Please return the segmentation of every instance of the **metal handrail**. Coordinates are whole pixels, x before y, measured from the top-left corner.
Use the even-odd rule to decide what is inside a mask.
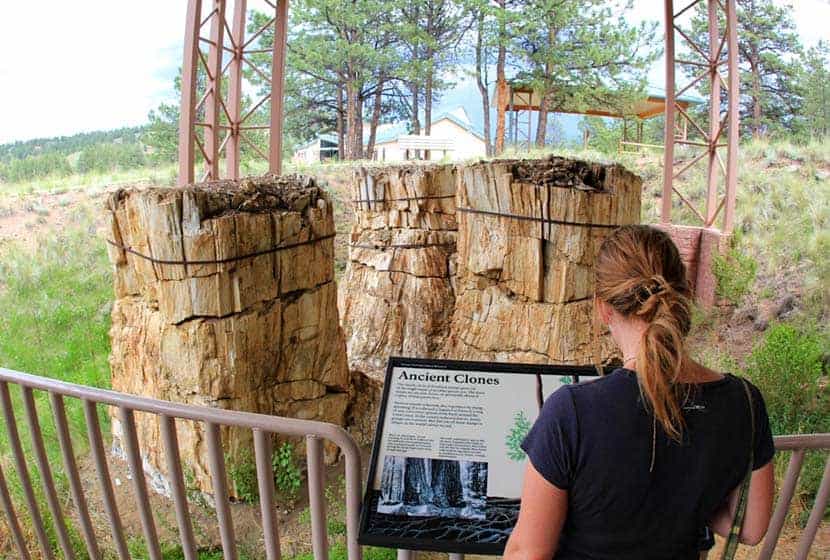
[[[779,497],[768,528],[758,560],[770,560],[775,549],[793,498],[802,467],[806,450],[830,450],[830,432],[821,434],[791,435],[778,436],[774,438],[776,451],[791,451],[792,453],[780,490]],[[817,531],[830,497],[830,456],[828,456],[819,488],[807,522],[799,540],[795,558],[799,560],[806,560],[815,538]]]
[[[49,394],[64,466],[81,530],[90,558],[101,557],[75,460],[65,411],[64,396],[80,399],[83,403],[92,457],[94,461],[113,538],[120,559],[130,560],[114,496],[96,406],[100,404],[117,407],[124,434],[124,440],[144,534],[151,560],[161,559],[160,548],[149,503],[140,450],[135,427],[134,412],[158,414],[180,537],[186,560],[197,560],[197,554],[190,520],[174,420],[181,419],[205,423],[210,470],[224,556],[228,560],[235,560],[237,556],[219,427],[228,426],[252,430],[265,545],[268,560],[278,560],[280,555],[274,497],[270,434],[305,437],[307,442],[308,476],[313,551],[315,560],[328,560],[325,512],[322,439],[327,439],[340,447],[345,459],[347,545],[348,560],[362,560],[362,555],[357,540],[362,479],[360,449],[347,431],[333,424],[175,403],[79,385],[0,368],[0,403],[16,468],[32,519],[34,532],[44,558],[54,559],[26,465],[8,385],[12,383],[22,387],[24,410],[47,504],[64,557],[70,559],[74,557],[44,446],[33,390],[41,390]],[[793,498],[806,450],[830,450],[830,434],[778,436],[774,438],[776,450],[792,452],[769,528],[758,559],[768,560],[773,554]],[[815,502],[798,545],[796,560],[806,560],[830,497],[830,461],[828,457]],[[21,559],[30,559],[0,463],[0,502]]]
[[[27,469],[8,386],[10,382],[22,386],[24,407],[43,487],[60,546],[66,558],[74,558],[46,455],[34,400],[33,389],[49,393],[65,469],[87,549],[92,558],[101,558],[79,477],[65,414],[64,397],[78,398],[83,402],[91,451],[118,555],[124,560],[129,558],[109,475],[96,406],[100,404],[117,407],[125,436],[125,445],[144,534],[151,560],[161,559],[160,548],[150,507],[134,419],[134,412],[152,413],[159,417],[179,531],[186,560],[196,560],[197,554],[188,510],[175,427],[175,418],[205,423],[209,464],[224,556],[228,560],[235,560],[237,556],[219,427],[230,426],[252,430],[267,560],[278,560],[280,556],[275,507],[270,434],[306,437],[313,551],[315,560],[327,560],[328,550],[323,492],[323,439],[331,441],[341,449],[345,462],[347,551],[349,560],[362,560],[361,549],[357,541],[362,480],[360,450],[350,435],[342,428],[333,424],[175,403],[79,385],[0,368],[0,401],[12,452],[38,542],[45,558],[53,558]],[[21,559],[30,559],[9,493],[4,474],[0,464],[0,501]]]

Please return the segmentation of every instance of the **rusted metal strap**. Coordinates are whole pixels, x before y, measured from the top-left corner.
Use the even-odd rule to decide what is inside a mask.
[[[387,249],[410,249],[434,247],[454,247],[458,244],[454,242],[448,242],[444,243],[434,243],[412,244],[396,244],[380,246],[365,244],[349,244],[349,248],[359,248],[384,251]]]
[[[248,254],[221,259],[211,260],[175,260],[159,259],[139,252],[127,246],[120,244],[108,239],[106,241],[111,245],[126,252],[156,264],[171,265],[206,265],[225,264],[261,256],[299,247],[334,238],[336,234],[331,234],[291,244],[278,246]]]
[[[364,203],[373,203],[396,202],[414,201],[423,200],[446,199],[456,198],[454,194],[452,195],[441,195],[421,196],[387,199],[354,199],[350,201],[355,204]]]
[[[546,224],[562,225],[580,227],[591,227],[613,229],[617,229],[621,225],[611,224],[599,224],[587,223],[536,217],[513,214],[502,213],[468,208],[456,208],[457,212],[492,216],[513,219],[521,221],[525,221],[540,222]]]

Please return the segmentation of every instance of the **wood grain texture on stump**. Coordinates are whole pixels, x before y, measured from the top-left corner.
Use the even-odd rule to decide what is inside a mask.
[[[443,356],[458,359],[584,364],[610,359],[615,354],[609,337],[601,332],[595,344],[592,307],[594,262],[603,239],[618,226],[640,222],[641,179],[620,166],[551,157],[538,160],[498,160],[461,166],[458,179],[457,216],[459,224],[457,294],[451,330]]]
[[[110,260],[114,266],[115,303],[112,311],[111,356],[112,388],[128,393],[186,403],[345,424],[351,389],[343,335],[339,323],[334,268],[334,227],[332,205],[326,193],[309,178],[265,176],[235,182],[225,181],[174,188],[121,189],[110,196],[107,207]],[[183,463],[192,471],[193,482],[200,491],[212,493],[202,425],[179,421],[178,430]],[[147,463],[161,474],[167,473],[157,418],[139,413],[136,418],[140,444]],[[248,430],[222,429],[223,446],[229,458],[250,456],[251,435]],[[121,425],[113,418],[115,444],[120,445]]]
[[[354,433],[365,442],[371,435],[387,361],[390,356],[434,357],[439,355],[448,333],[455,295],[452,281],[457,232],[455,209],[456,169],[454,165],[408,165],[358,168],[352,178],[352,201],[355,211],[355,218],[349,239],[349,259],[339,295],[350,366],[356,387],[356,400],[353,413]]]

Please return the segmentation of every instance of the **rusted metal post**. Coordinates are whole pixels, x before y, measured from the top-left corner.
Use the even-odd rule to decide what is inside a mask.
[[[728,131],[726,185],[723,231],[727,235],[731,233],[733,228],[737,186],[739,130],[740,123],[739,108],[739,89],[740,79],[738,63],[738,48],[736,0],[726,0],[726,15],[728,59]]]
[[[263,533],[267,560],[280,560],[280,547],[274,496],[274,475],[273,466],[271,461],[273,448],[270,433],[255,429],[253,433],[254,437],[255,455]]]
[[[226,155],[226,175],[232,179],[238,179],[240,174],[241,126],[241,117],[243,53],[244,49],[247,6],[247,0],[235,0],[231,36],[233,55],[229,65],[228,94],[229,128]]]
[[[718,0],[707,0],[708,13],[709,61],[710,95],[708,144],[709,142],[706,208],[706,227],[711,226],[715,219],[718,209],[718,160],[717,148],[720,124],[720,93],[721,86],[720,75],[718,71],[719,43],[718,20]]]
[[[182,71],[178,155],[179,172],[178,177],[178,186],[184,186],[194,181],[195,150],[195,110],[197,90],[197,75],[201,9],[202,0],[189,0],[188,4],[186,20]]]
[[[277,174],[281,173],[282,151],[282,143],[284,112],[284,77],[287,40],[288,0],[278,0],[276,13],[275,30],[273,49],[271,84],[271,100],[269,167],[270,172]]]
[[[309,504],[311,512],[312,547],[315,560],[328,560],[328,544],[324,495],[323,444],[322,440],[314,436],[306,437]]]
[[[211,24],[207,70],[208,95],[205,105],[205,122],[206,126],[205,137],[206,172],[204,177],[210,180],[219,180],[219,151],[221,132],[220,125],[222,97],[221,84],[222,80],[224,35],[225,25],[225,0],[215,0],[214,13],[211,19]]]
[[[663,187],[661,205],[661,224],[667,224],[671,223],[672,194],[675,128],[675,54],[674,31],[674,17],[673,0],[665,0],[664,6],[665,28],[665,117]]]
[[[800,539],[796,555],[796,560],[807,560],[811,548],[828,503],[830,500],[830,459],[828,459],[825,464],[823,476],[816,496],[815,501],[802,535]]]

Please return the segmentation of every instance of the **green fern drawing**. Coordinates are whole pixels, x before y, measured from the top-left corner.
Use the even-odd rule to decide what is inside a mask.
[[[574,381],[573,380],[571,376],[563,376],[558,380],[563,384],[570,384]]]
[[[524,460],[526,456],[525,452],[521,448],[521,444],[531,428],[531,425],[523,411],[518,411],[514,416],[514,423],[511,427],[506,437],[506,443],[508,450],[507,457],[514,461],[520,461]]]

